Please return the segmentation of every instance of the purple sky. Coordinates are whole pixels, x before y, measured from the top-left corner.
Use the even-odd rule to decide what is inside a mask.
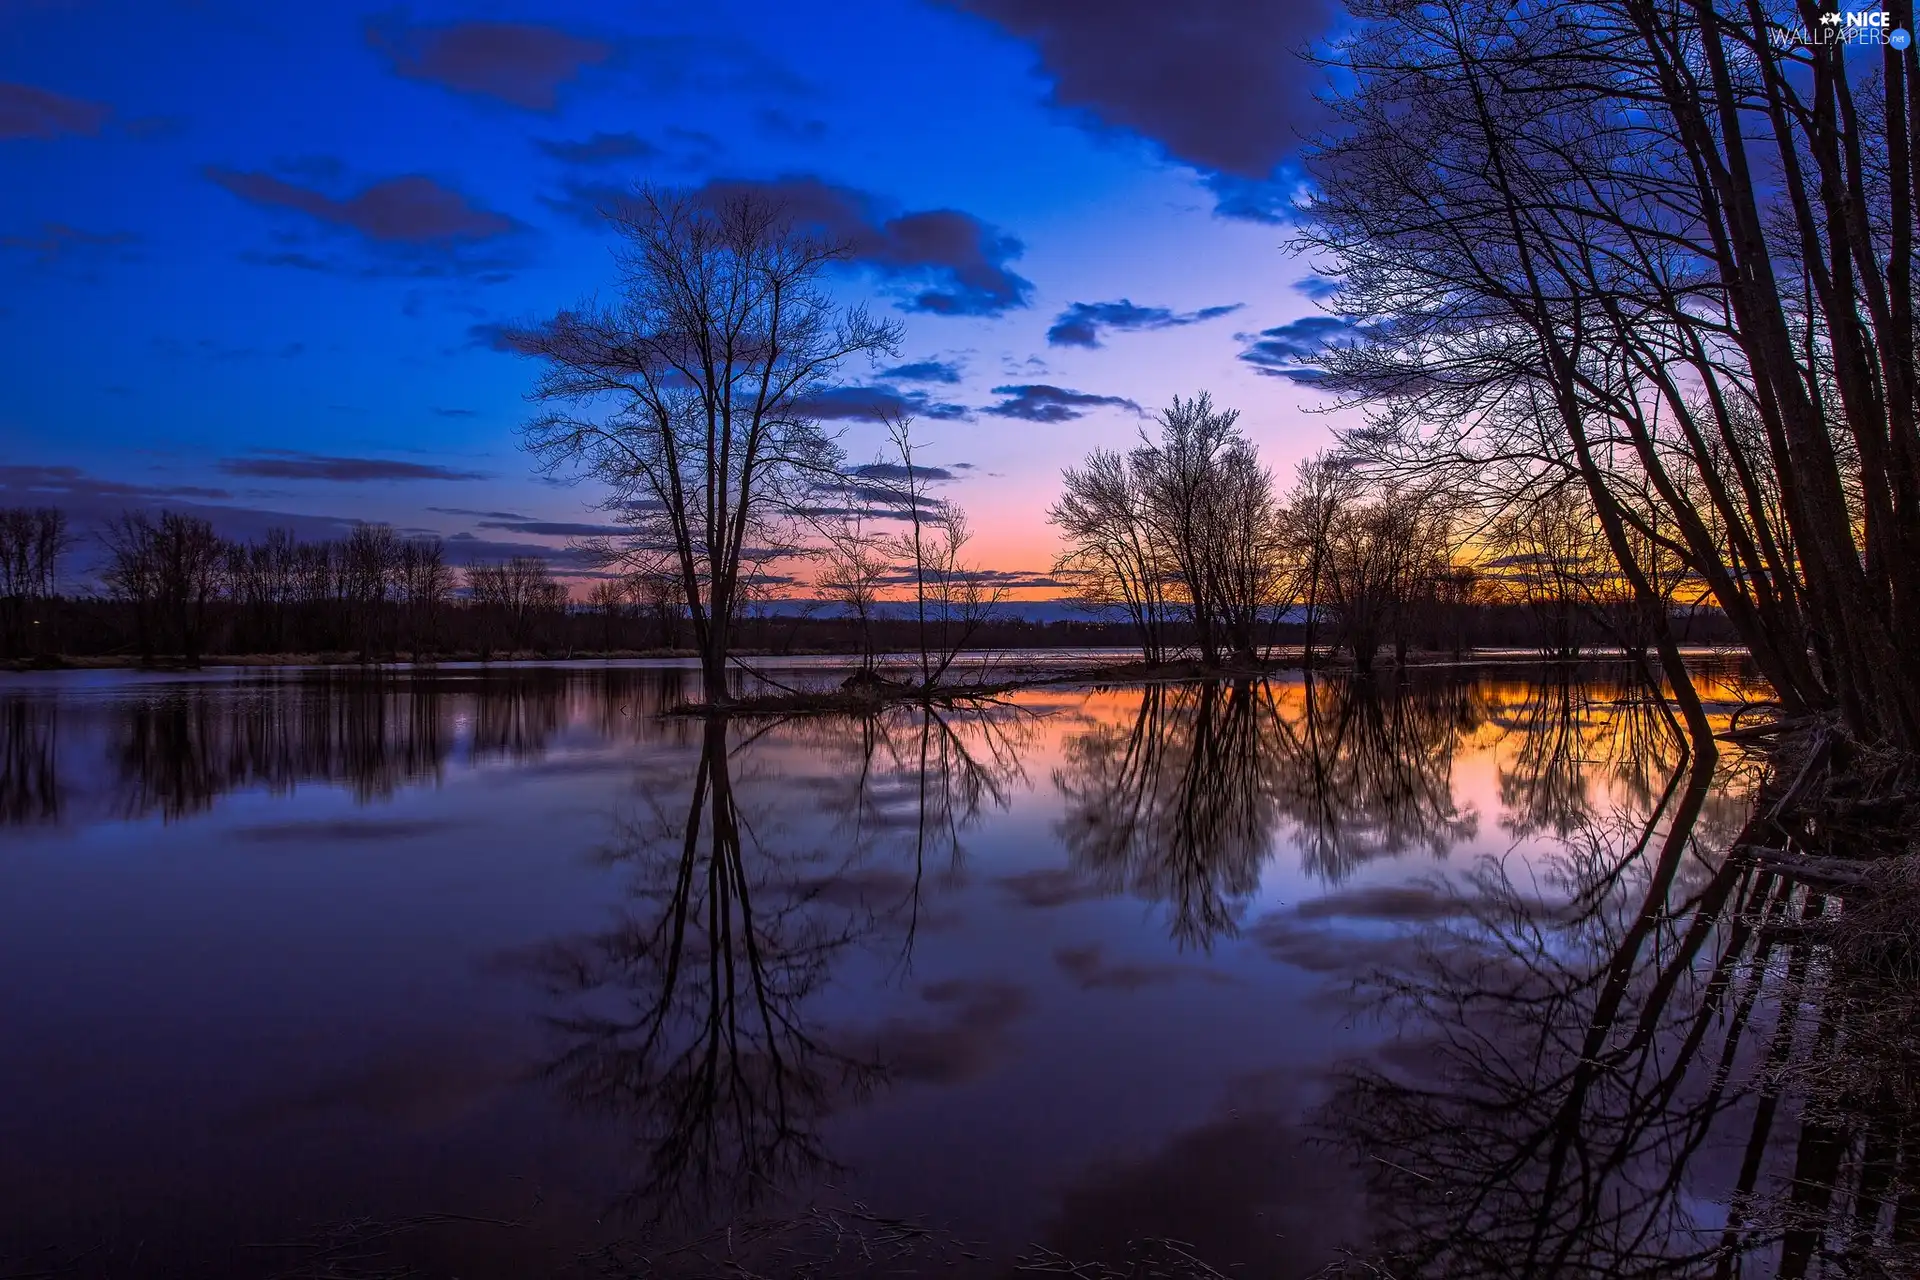
[[[180,0],[0,0],[0,314],[7,393],[0,401],[0,504],[57,502],[84,532],[127,505],[192,507],[236,535],[279,524],[320,535],[368,518],[449,536],[460,559],[534,547],[553,553],[596,524],[595,491],[539,480],[515,442],[533,369],[491,341],[499,325],[534,319],[607,286],[611,272],[595,201],[633,181],[770,185],[854,245],[858,261],[837,286],[899,313],[909,336],[899,361],[849,370],[834,403],[853,462],[873,455],[875,407],[909,405],[976,528],[980,558],[1001,570],[1044,571],[1055,548],[1043,516],[1061,469],[1098,444],[1124,444],[1168,397],[1206,388],[1232,406],[1281,473],[1327,438],[1316,396],[1285,373],[1336,329],[1316,311],[1308,266],[1283,251],[1292,159],[1315,124],[1318,73],[1294,54],[1329,32],[1332,12],[1320,3],[1035,0],[683,6],[459,3],[389,9]]]

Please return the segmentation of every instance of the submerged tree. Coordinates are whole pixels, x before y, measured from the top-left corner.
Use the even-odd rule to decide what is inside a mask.
[[[1063,492],[1049,512],[1049,522],[1059,529],[1064,545],[1053,570],[1077,583],[1077,599],[1094,610],[1122,609],[1137,631],[1144,660],[1153,664],[1165,658],[1166,585],[1171,573],[1168,558],[1151,531],[1139,477],[1127,456],[1111,449],[1095,449],[1080,468],[1068,468],[1063,475]]]
[[[815,484],[838,473],[839,450],[805,407],[849,357],[893,351],[899,326],[835,302],[821,285],[822,275],[847,255],[844,247],[807,233],[780,203],[746,191],[712,197],[646,188],[607,212],[623,243],[616,255],[622,296],[613,305],[585,304],[517,337],[518,348],[546,363],[533,396],[551,408],[526,427],[526,446],[550,470],[571,469],[607,485],[610,505],[633,534],[602,549],[627,571],[669,572],[678,578],[710,698],[723,702],[732,624],[768,564],[793,548],[789,514],[806,503]]]
[[[1048,516],[1068,542],[1055,568],[1081,578],[1083,599],[1100,605],[1121,604],[1139,629],[1147,660],[1157,660],[1162,651],[1161,629],[1171,608],[1186,613],[1202,660],[1213,665],[1224,657],[1252,661],[1260,642],[1260,623],[1281,601],[1285,571],[1280,502],[1253,445],[1237,430],[1238,410],[1215,407],[1207,391],[1185,401],[1178,397],[1159,416],[1159,429],[1124,457],[1101,449],[1064,475],[1064,493]]]

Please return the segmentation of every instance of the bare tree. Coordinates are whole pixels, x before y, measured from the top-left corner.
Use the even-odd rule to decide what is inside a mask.
[[[356,523],[342,546],[339,568],[342,579],[342,596],[346,605],[349,636],[362,662],[377,660],[392,650],[388,633],[389,599],[399,571],[400,541],[390,525]]]
[[[820,540],[821,567],[814,579],[814,589],[854,621],[860,644],[860,671],[871,672],[875,659],[872,624],[880,612],[882,595],[895,566],[884,535],[874,527],[882,516],[864,485],[848,484],[842,489],[843,503],[816,517]]]
[[[1614,576],[1605,542],[1582,491],[1561,484],[1543,494],[1526,496],[1512,503],[1491,526],[1489,542],[1499,553],[1487,563],[1501,584],[1534,615],[1539,628],[1541,652],[1552,658],[1575,659],[1580,653],[1581,621],[1607,590],[1606,580]]]
[[[155,532],[154,546],[158,569],[159,600],[164,615],[168,618],[186,665],[198,666],[206,633],[209,605],[218,595],[223,564],[222,543],[207,520],[162,511]]]
[[[1332,530],[1357,495],[1361,484],[1350,459],[1323,452],[1299,464],[1295,486],[1287,497],[1284,521],[1289,545],[1286,553],[1295,570],[1295,581],[1290,596],[1304,607],[1303,663],[1310,670],[1314,662]]]
[[[602,623],[601,648],[610,653],[618,647],[620,624],[623,620],[628,594],[625,584],[616,579],[603,579],[590,588],[587,595],[587,604],[599,613]]]
[[[1915,56],[1884,47],[1881,58],[1849,57],[1846,42],[1820,38],[1817,9],[1699,1],[1592,0],[1556,10],[1550,22],[1523,7],[1461,0],[1426,6],[1358,0],[1351,7],[1368,34],[1344,45],[1343,130],[1309,159],[1318,193],[1304,223],[1304,244],[1341,269],[1339,305],[1368,341],[1328,353],[1329,386],[1374,405],[1367,443],[1391,465],[1502,471],[1525,483],[1560,475],[1583,486],[1620,578],[1659,629],[1653,642],[1696,741],[1711,741],[1642,551],[1663,546],[1704,583],[1791,714],[1832,709],[1861,737],[1920,744],[1920,668],[1899,658],[1898,638],[1920,624],[1920,445],[1914,352]]]
[[[1324,561],[1326,600],[1358,672],[1370,672],[1381,644],[1391,642],[1402,665],[1425,606],[1437,603],[1439,585],[1451,569],[1449,520],[1433,496],[1390,486],[1367,500],[1346,505],[1329,526]]]
[[[394,578],[397,597],[403,610],[403,631],[413,662],[421,662],[423,652],[431,652],[437,647],[439,618],[453,592],[453,573],[445,558],[444,543],[438,537],[407,539],[399,545]]]
[[[897,459],[896,503],[909,529],[894,540],[894,554],[905,567],[913,593],[921,684],[924,689],[935,687],[1005,594],[1004,585],[990,584],[982,573],[962,557],[970,536],[964,510],[931,494],[926,473],[918,464],[910,417],[890,420],[887,431]]]
[[[109,555],[102,577],[111,595],[126,604],[132,619],[136,645],[143,665],[151,665],[157,651],[156,614],[159,591],[159,568],[154,524],[144,512],[127,511],[107,522],[101,535]]]
[[[845,359],[895,350],[901,330],[858,307],[841,307],[819,286],[822,274],[846,256],[844,247],[807,234],[781,204],[748,192],[713,197],[645,188],[607,214],[624,243],[617,253],[622,298],[615,306],[585,305],[520,336],[521,348],[547,364],[534,396],[554,408],[526,427],[526,446],[549,469],[571,468],[607,485],[610,505],[633,530],[626,567],[651,571],[664,556],[678,574],[710,698],[724,702],[732,623],[758,569],[792,546],[789,519],[817,481],[837,474],[838,449],[807,410],[808,398],[826,387]]]
[[[680,640],[680,624],[685,614],[685,606],[677,574],[653,571],[629,573],[624,580],[627,592],[637,608],[643,608],[654,616],[658,647],[667,650],[679,649]]]
[[[1211,541],[1221,533],[1216,515],[1220,469],[1224,456],[1236,446],[1237,410],[1214,408],[1208,392],[1183,402],[1177,395],[1160,416],[1160,439],[1146,439],[1132,454],[1153,535],[1169,548],[1203,662],[1217,664],[1221,653],[1217,582],[1212,570]]]
[[[103,535],[110,555],[104,578],[112,594],[128,603],[133,616],[137,644],[144,662],[151,663],[162,643],[171,643],[190,667],[198,664],[205,633],[208,606],[217,594],[225,558],[222,544],[207,521],[167,511],[156,521],[143,512],[129,511],[109,523]]]
[[[1159,417],[1160,431],[1124,456],[1101,449],[1063,476],[1063,493],[1048,516],[1067,538],[1056,568],[1079,578],[1083,597],[1093,604],[1121,603],[1138,627],[1146,660],[1155,662],[1164,654],[1162,629],[1169,607],[1183,605],[1204,662],[1217,665],[1224,653],[1244,662],[1255,659],[1261,619],[1283,606],[1287,580],[1283,510],[1253,445],[1237,432],[1238,411],[1215,407],[1208,392],[1187,400],[1177,397]]]
[[[566,589],[554,580],[547,562],[535,556],[515,556],[501,563],[475,562],[466,569],[466,581],[470,598],[484,615],[482,657],[490,656],[493,640],[502,639],[509,654],[522,651],[537,638],[541,617],[565,609]]]
[[[0,509],[0,654],[26,654],[40,649],[46,641],[38,633],[44,629],[44,609],[57,593],[58,560],[71,544],[65,514],[55,507]]]
[[[1113,450],[1096,449],[1080,468],[1069,468],[1063,473],[1062,494],[1049,511],[1049,522],[1059,529],[1064,543],[1053,570],[1077,582],[1076,595],[1085,607],[1099,611],[1118,606],[1135,625],[1145,662],[1157,663],[1165,659],[1165,582],[1172,575],[1167,556],[1148,525],[1146,500],[1130,458]]]

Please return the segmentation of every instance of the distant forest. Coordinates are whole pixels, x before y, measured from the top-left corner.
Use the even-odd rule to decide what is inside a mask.
[[[205,520],[173,513],[125,513],[99,535],[105,558],[97,586],[85,589],[61,573],[82,540],[57,507],[0,509],[0,659],[18,665],[71,657],[117,656],[153,664],[196,663],[211,656],[296,655],[364,662],[691,653],[687,613],[672,581],[644,575],[597,581],[577,600],[544,559],[527,556],[455,567],[438,538],[402,538],[385,525],[361,524],[339,540],[301,540],[281,529],[256,540],[222,540]],[[1468,582],[1453,600],[1428,599],[1403,628],[1410,650],[1454,654],[1485,647],[1521,647],[1564,658],[1620,642],[1605,612],[1515,591],[1511,581]],[[918,640],[908,601],[880,602],[863,618],[827,599],[766,598],[744,602],[735,628],[742,652],[785,654],[910,652]],[[1140,627],[1120,609],[1088,602],[1086,618],[1044,621],[1022,617],[1019,602],[1002,601],[972,628],[967,649],[1138,647]],[[1262,646],[1298,646],[1309,634],[1304,606],[1270,610],[1258,628]],[[1685,641],[1727,644],[1732,632],[1710,607],[1677,614]],[[1162,622],[1161,646],[1174,650],[1196,649],[1199,639],[1190,620]]]

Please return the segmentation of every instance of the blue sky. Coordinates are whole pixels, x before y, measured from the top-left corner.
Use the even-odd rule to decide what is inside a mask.
[[[846,413],[879,403],[921,404],[931,460],[956,468],[950,495],[973,513],[981,559],[999,569],[1044,570],[1054,550],[1043,516],[1061,469],[1098,444],[1125,444],[1150,409],[1205,387],[1242,414],[1278,470],[1323,444],[1329,424],[1287,369],[1326,332],[1279,221],[1300,139],[1313,127],[1315,73],[1293,53],[1327,31],[1328,8],[1266,0],[1167,4],[1060,0],[670,6],[464,2],[409,6],[0,0],[0,315],[7,393],[0,403],[0,504],[59,502],[82,528],[123,506],[191,506],[235,534],[279,523],[321,535],[362,517],[450,536],[461,558],[535,547],[563,554],[568,527],[595,522],[593,490],[542,482],[515,445],[534,369],[488,341],[493,326],[533,320],[608,285],[608,237],[590,208],[597,195],[634,182],[763,184],[791,195],[857,247],[838,289],[896,310],[908,329],[901,360],[847,371]],[[876,448],[874,425],[852,415],[838,422],[855,462]]]

